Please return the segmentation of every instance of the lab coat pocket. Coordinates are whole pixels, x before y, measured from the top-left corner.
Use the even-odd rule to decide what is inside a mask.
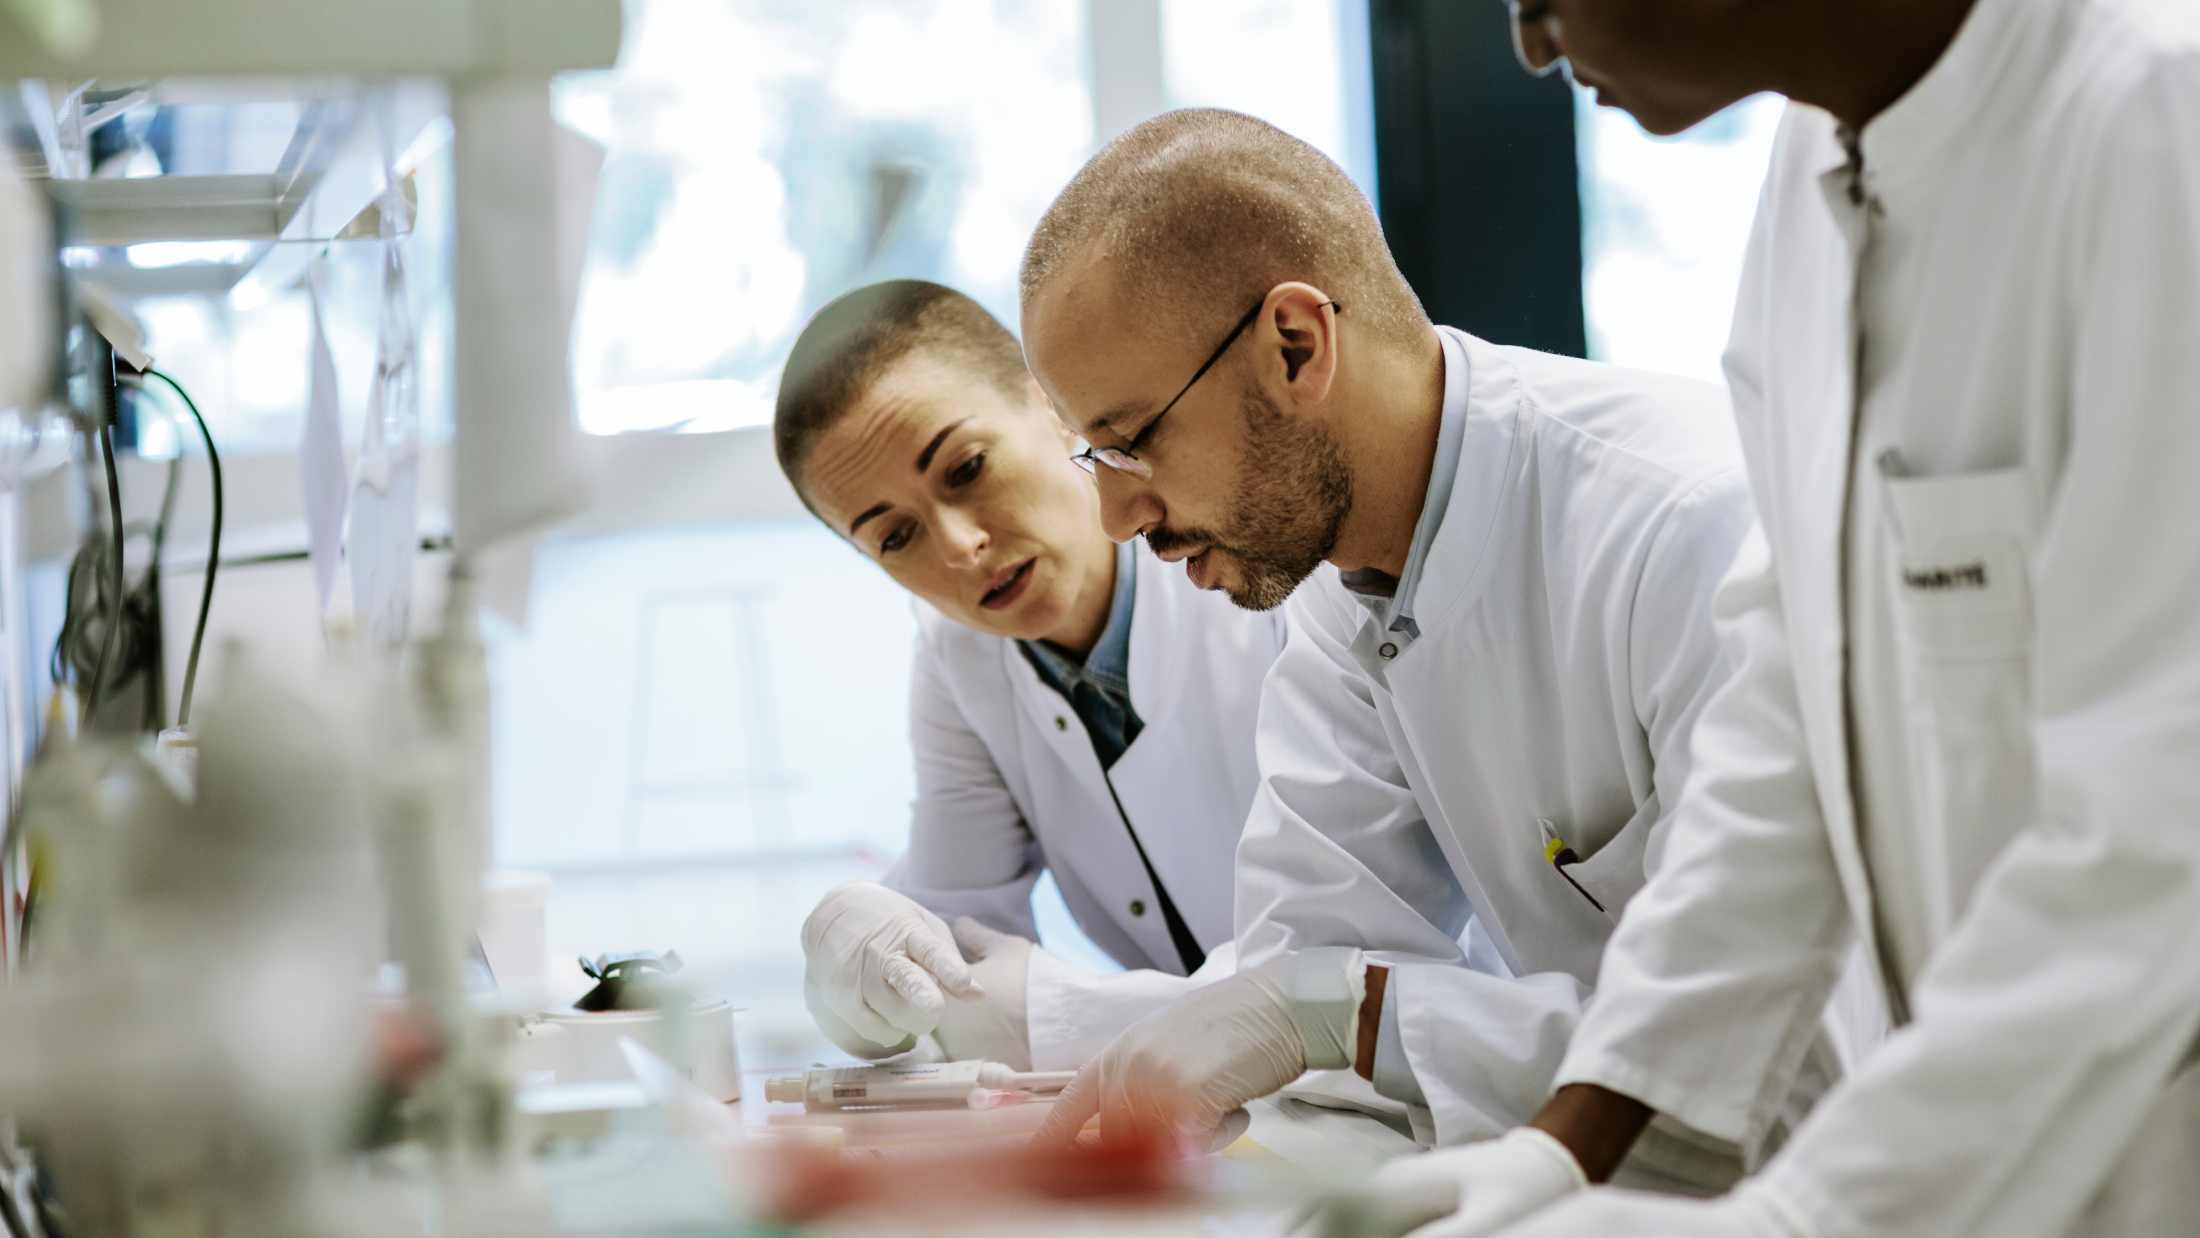
[[[1923,874],[1925,886],[1949,900],[1941,910],[1951,919],[1978,875],[1999,849],[2000,827],[2019,821],[2030,796],[2030,672],[2033,629],[2028,560],[2036,522],[2032,483],[2022,468],[1924,478],[1886,477],[1890,543],[1888,591],[1900,660],[1916,819],[1909,826],[1919,838],[1935,840],[1922,857],[1940,871]]]
[[[1645,857],[1651,829],[1661,814],[1654,792],[1636,810],[1632,817],[1597,849],[1577,862],[1565,865],[1560,871],[1599,905],[1606,916],[1616,920],[1627,901],[1646,883]],[[1574,842],[1573,834],[1566,834],[1567,842]]]
[[[1892,593],[1899,635],[1908,649],[1939,662],[2020,658],[2028,652],[2032,623],[2026,560],[2034,525],[2032,482],[2024,469],[2014,468],[1935,477],[1885,476],[1884,481],[1894,542]]]

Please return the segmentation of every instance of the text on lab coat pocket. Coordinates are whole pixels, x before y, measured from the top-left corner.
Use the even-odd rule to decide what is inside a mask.
[[[1933,477],[1885,476],[1889,548],[1884,581],[1899,658],[1915,820],[1907,825],[1917,839],[1939,839],[1934,854],[1924,856],[1926,888],[1938,890],[1949,916],[2030,803],[2030,678],[2033,632],[2029,555],[2035,525],[2034,490],[2025,470],[2013,468]]]

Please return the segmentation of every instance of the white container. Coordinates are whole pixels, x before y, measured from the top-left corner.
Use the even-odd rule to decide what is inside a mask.
[[[196,737],[190,730],[170,728],[160,732],[155,741],[153,754],[155,766],[178,797],[187,801],[195,798],[198,756]]]
[[[552,883],[548,873],[522,870],[497,870],[483,876],[478,933],[480,944],[499,989],[505,993],[529,995],[529,1001],[543,1001],[548,969],[546,906]]]

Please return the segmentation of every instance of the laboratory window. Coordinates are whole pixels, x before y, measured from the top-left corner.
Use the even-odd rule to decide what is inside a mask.
[[[1720,360],[1725,348],[1747,240],[1783,102],[1768,95],[1746,100],[1676,138],[1652,138],[1625,112],[1595,106],[1588,91],[1575,91],[1583,218],[1583,297],[1590,356],[1615,363],[1723,382]]]

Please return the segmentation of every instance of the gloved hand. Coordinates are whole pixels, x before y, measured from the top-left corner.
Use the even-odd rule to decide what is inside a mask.
[[[1572,1154],[1552,1136],[1534,1127],[1518,1127],[1495,1139],[1401,1158],[1379,1168],[1363,1190],[1325,1206],[1314,1222],[1300,1228],[1302,1234],[1348,1233],[1377,1238],[1483,1238],[1501,1233],[1511,1238],[1510,1225],[1588,1187],[1586,1176]],[[1568,1234],[1605,1234],[1600,1228],[1562,1231]]]
[[[1234,1109],[1285,1087],[1308,1069],[1349,1068],[1355,1057],[1359,1007],[1364,996],[1366,964],[1360,950],[1322,947],[1276,958],[1202,989],[1135,1022],[1078,1073],[1034,1138],[1040,1145],[1071,1143],[1090,1116],[1099,1115],[1103,1140],[1163,1134],[1202,1142]]]
[[[985,995],[977,1000],[950,999],[933,1033],[949,1060],[982,1060],[1000,1062],[1022,1072],[1032,1069],[1027,1012],[1027,971],[1036,946],[1026,938],[992,929],[965,915],[953,924],[953,937]]]
[[[1605,1187],[1592,1188],[1538,1212],[1520,1224],[1500,1231],[1500,1238],[1569,1238],[1590,1233],[1605,1238],[1808,1238],[1811,1232],[1805,1220],[1752,1186],[1746,1185],[1727,1195],[1713,1200],[1699,1200]]]
[[[840,1047],[856,1056],[875,1059],[905,1051],[940,1022],[948,994],[967,999],[983,998],[985,990],[972,976],[943,921],[917,903],[874,882],[849,882],[828,893],[806,919],[801,935],[806,958],[805,1002],[822,1031]]]

